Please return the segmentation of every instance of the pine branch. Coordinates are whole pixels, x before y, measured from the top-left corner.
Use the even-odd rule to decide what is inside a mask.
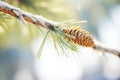
[[[29,22],[35,24],[33,25],[41,26],[47,29],[55,32],[57,27],[59,26],[55,25],[55,22],[53,22],[47,19],[40,15],[34,15],[28,12],[26,12],[20,9],[10,5],[8,3],[1,1],[0,2],[0,12],[2,12],[6,14],[8,14],[14,17],[15,17],[20,20],[26,24],[26,22]],[[105,47],[102,46],[95,43],[92,45],[95,45],[90,47],[93,48],[93,49],[98,51],[103,52],[111,53],[118,56],[120,59],[120,51],[119,51]],[[81,39],[80,39],[80,35],[81,36],[83,37],[81,38],[85,38],[82,36],[87,36],[86,37],[86,40],[88,35],[90,35],[84,31],[81,32],[81,31],[78,30],[78,31],[79,34],[75,34],[75,33],[77,30],[75,30],[77,29],[71,30],[73,29],[69,30],[70,35],[71,35],[74,37],[76,37],[77,35],[77,39],[73,40],[72,38],[71,40],[69,36],[68,40],[69,39],[74,42],[76,43],[77,41],[75,40],[79,39],[77,40],[83,40],[82,41],[78,41],[78,43],[83,41],[85,42],[84,39]],[[59,29],[56,31],[60,32]],[[88,41],[86,41],[88,44],[89,38]],[[82,33],[82,35],[81,35],[80,34]],[[59,35],[62,36],[64,35]],[[62,30],[64,30],[63,28]],[[72,34],[74,34],[74,36],[73,35]],[[81,44],[83,43],[79,43]],[[71,32],[72,30],[72,33]],[[85,35],[84,34],[85,32]],[[92,41],[92,38],[91,39]]]

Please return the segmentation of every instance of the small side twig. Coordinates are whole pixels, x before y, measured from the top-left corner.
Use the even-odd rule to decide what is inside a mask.
[[[105,53],[110,53],[119,57],[120,59],[120,51],[106,47],[105,47],[101,45],[97,44],[92,48],[95,50]]]

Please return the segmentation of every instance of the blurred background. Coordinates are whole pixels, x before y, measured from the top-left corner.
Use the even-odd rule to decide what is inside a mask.
[[[0,80],[120,80],[120,59],[117,57],[113,55],[109,54],[104,55],[101,53],[87,48],[79,47],[79,54],[74,53],[70,53],[68,58],[67,56],[62,55],[63,53],[59,55],[57,55],[52,41],[51,36],[48,37],[44,46],[42,54],[39,60],[35,56],[37,53],[41,44],[46,31],[48,31],[44,29],[40,29],[43,31],[41,31],[34,25],[30,23],[29,22],[28,27],[18,20],[8,15],[3,14],[5,13],[0,13]],[[103,44],[112,48],[120,50],[120,0],[1,0],[7,2],[10,4],[18,7],[25,11],[32,12],[30,13],[42,15],[48,19],[58,22],[69,20],[87,20],[87,24],[86,22],[82,27],[83,28],[90,32],[95,38]]]

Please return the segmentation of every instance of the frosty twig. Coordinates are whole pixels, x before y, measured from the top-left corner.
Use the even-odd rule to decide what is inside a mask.
[[[119,57],[120,59],[120,51],[106,47],[102,46],[103,45],[98,45],[96,44],[93,48],[93,49],[104,53],[108,52],[106,53],[110,53]]]
[[[30,13],[24,11],[20,9],[10,5],[5,2],[1,1],[0,2],[0,12],[3,12],[17,18],[23,21],[24,23],[26,21],[32,23],[36,25],[41,26],[45,28],[47,28],[51,30],[54,30],[54,25],[52,25],[52,22],[47,19],[46,20],[43,16],[39,15],[34,15]]]

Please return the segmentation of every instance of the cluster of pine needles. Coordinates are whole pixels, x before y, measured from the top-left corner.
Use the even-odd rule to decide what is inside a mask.
[[[86,22],[87,21],[82,21],[68,20],[70,21],[59,22],[55,24],[54,25],[55,30],[54,31],[48,30],[45,36],[38,52],[37,57],[40,57],[42,52],[43,47],[46,39],[49,33],[51,34],[53,41],[55,49],[56,50],[58,54],[63,53],[67,56],[68,53],[69,55],[69,52],[76,51],[74,52],[78,52],[78,46],[89,47],[93,47],[94,45],[93,37],[89,34],[90,33],[80,27],[82,24]]]

